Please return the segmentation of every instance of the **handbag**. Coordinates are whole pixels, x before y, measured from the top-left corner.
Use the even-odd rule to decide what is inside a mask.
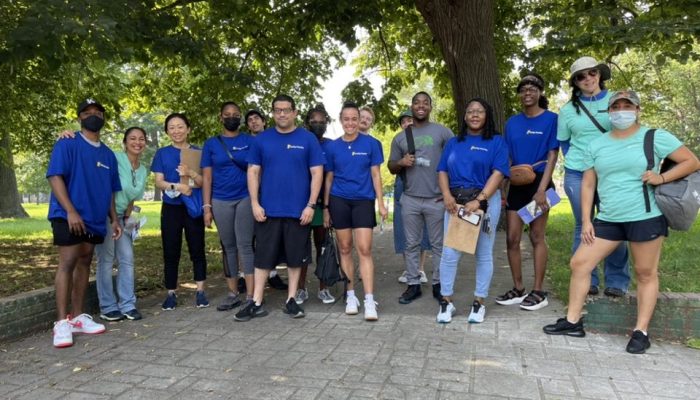
[[[186,207],[188,215],[193,218],[199,218],[203,216],[203,203],[202,188],[192,188],[192,191],[190,195],[181,194],[180,197],[183,203]]]
[[[346,280],[342,273],[340,266],[338,250],[333,228],[326,229],[325,237],[321,247],[321,252],[317,260],[317,264],[315,274],[322,283],[328,287],[334,286],[337,282]]]
[[[542,160],[531,165],[529,164],[520,164],[511,166],[510,171],[510,181],[512,185],[517,186],[527,185],[535,181],[536,177],[536,173],[534,171],[534,167],[542,163],[546,163],[548,160]]]

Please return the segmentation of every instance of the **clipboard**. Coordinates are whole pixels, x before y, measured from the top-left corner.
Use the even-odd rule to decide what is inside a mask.
[[[455,214],[450,216],[450,217],[443,245],[470,254],[475,254],[477,244],[483,221],[483,210],[478,210],[476,213],[482,214],[482,217],[477,225],[464,221]]]
[[[186,165],[189,169],[194,171],[201,176],[201,161],[202,151],[198,149],[187,148],[185,149],[181,149],[180,158],[180,163]],[[180,183],[191,186],[195,186],[189,177],[185,176],[180,176]]]

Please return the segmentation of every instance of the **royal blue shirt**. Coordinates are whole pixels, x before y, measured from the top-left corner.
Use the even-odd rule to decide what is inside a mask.
[[[549,151],[558,149],[559,145],[557,138],[557,114],[547,110],[535,117],[528,117],[523,113],[518,114],[508,119],[505,126],[505,140],[507,144],[510,158],[513,165],[524,164],[532,165],[537,162],[547,160],[547,156]],[[543,173],[547,163],[541,163],[533,168],[535,172]]]
[[[322,148],[317,138],[310,132],[300,127],[289,133],[283,134],[278,132],[275,127],[267,129],[256,136],[252,142],[247,161],[251,165],[261,166],[261,174],[259,192],[259,201],[267,217],[276,217],[299,218],[309,201],[311,177],[310,168],[325,165],[325,159]]]
[[[181,150],[171,145],[157,149],[151,167],[151,171],[155,173],[160,173],[164,175],[164,181],[173,183],[180,182],[180,176],[176,169],[180,164],[180,158]],[[179,196],[175,198],[171,198],[163,193],[162,199],[164,203],[174,205],[179,205],[183,204]],[[200,149],[193,145],[189,145],[191,149]]]
[[[372,200],[376,198],[376,194],[373,185],[371,173],[371,166],[381,165],[384,161],[381,143],[373,137],[363,134],[359,134],[352,142],[347,142],[341,137],[328,144],[326,156],[327,161],[326,171],[333,172],[333,180],[330,193],[334,196],[352,200]]]
[[[481,135],[466,135],[463,141],[459,142],[457,137],[451,138],[446,144],[437,168],[438,172],[447,172],[449,179],[450,188],[468,188],[483,189],[494,170],[501,172],[504,176],[509,177],[509,167],[508,150],[502,135],[496,135],[490,140],[483,139]]]
[[[46,177],[62,176],[67,190],[68,196],[84,223],[89,234],[105,236],[107,232],[106,223],[111,205],[112,194],[121,190],[117,160],[113,152],[103,142],[96,146],[87,141],[80,132],[75,132],[75,139],[60,139],[55,144],[50,158]],[[51,192],[48,215],[48,219],[60,218],[67,219],[67,212],[60,204],[54,194]]]
[[[236,137],[217,136],[209,138],[203,145],[201,161],[201,168],[212,168],[212,198],[217,200],[230,201],[237,200],[248,197],[247,180],[247,157],[253,137],[247,134],[239,133]],[[233,157],[233,162],[228,154]],[[223,140],[223,146],[219,138]]]

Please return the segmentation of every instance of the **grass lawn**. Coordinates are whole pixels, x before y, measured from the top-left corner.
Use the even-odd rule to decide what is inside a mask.
[[[52,245],[51,223],[46,219],[48,204],[23,204],[24,209],[30,214],[30,218],[20,219],[0,219],[0,279],[4,284],[0,286],[0,297],[53,285],[58,257],[56,247]],[[147,217],[148,221],[141,233],[141,237],[135,243],[135,271],[137,293],[142,294],[162,287],[163,271],[162,250],[160,234],[160,202],[137,202],[142,209],[141,213]],[[222,265],[218,236],[215,230],[206,230],[206,247],[209,277],[221,275]],[[180,283],[192,282],[192,269],[184,238],[180,268]]]

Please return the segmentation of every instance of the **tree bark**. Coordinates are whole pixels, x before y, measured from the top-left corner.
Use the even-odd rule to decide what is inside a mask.
[[[499,76],[494,44],[495,5],[493,0],[416,0],[415,4],[428,26],[440,48],[450,77],[459,127],[463,124],[466,102],[473,97],[482,97],[493,107],[497,130],[502,131],[504,120],[502,98],[499,89]]]
[[[0,189],[0,218],[26,218],[28,215],[21,205],[21,198],[18,191],[17,182],[14,168],[13,157],[11,149],[11,141],[8,133],[0,134]]]

